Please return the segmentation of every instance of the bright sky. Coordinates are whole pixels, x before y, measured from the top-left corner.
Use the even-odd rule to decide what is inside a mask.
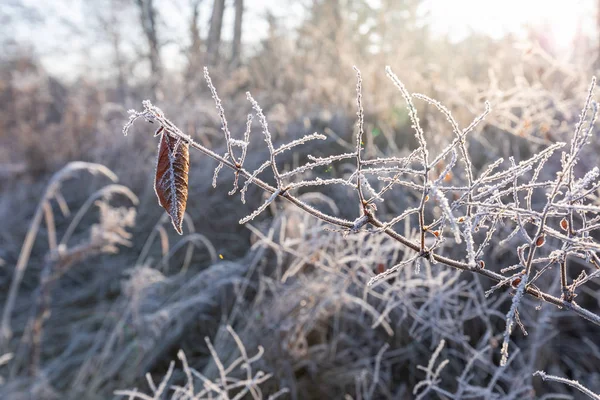
[[[568,46],[579,28],[584,32],[593,32],[596,13],[594,1],[586,0],[427,0],[434,28],[441,33],[447,33],[459,39],[465,36],[471,31],[482,32],[494,37],[499,37],[510,32],[523,35],[523,26],[549,26],[555,43],[560,47]]]
[[[484,33],[497,38],[507,33],[524,36],[524,26],[537,26],[552,37],[558,48],[567,49],[578,29],[582,32],[594,35],[596,19],[595,1],[591,0],[424,0],[424,8],[428,11],[430,24],[434,33],[445,34],[456,40],[462,39],[472,32]],[[104,66],[101,60],[108,50],[96,47],[97,38],[90,34],[94,28],[90,18],[92,0],[0,0],[5,11],[10,14],[12,5],[23,3],[45,16],[45,24],[35,24],[35,30],[17,23],[6,28],[19,39],[25,39],[33,44],[34,48],[44,57],[45,65],[53,72],[64,76],[75,68],[95,68],[100,72]],[[245,0],[246,11],[244,29],[244,39],[256,44],[266,34],[267,25],[264,19],[265,13],[270,10],[281,19],[281,26],[293,26],[302,12],[302,6],[292,0]],[[157,0],[171,40],[177,42],[187,34],[188,0]],[[205,0],[200,13],[201,27],[206,30],[211,8],[211,1]],[[224,37],[229,39],[233,17],[232,7],[227,8],[224,24]],[[172,48],[165,58],[173,60],[180,48]],[[132,27],[138,23],[137,14],[128,15]],[[102,0],[94,4],[111,4],[106,0]],[[380,0],[368,0],[375,6]],[[79,29],[80,33],[73,33],[73,28]],[[93,59],[100,60],[97,65]]]

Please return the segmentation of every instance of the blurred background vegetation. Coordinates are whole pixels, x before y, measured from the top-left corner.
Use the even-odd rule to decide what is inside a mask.
[[[361,245],[322,231],[320,225],[282,206],[249,229],[236,223],[262,201],[257,189],[250,192],[248,206],[227,197],[228,185],[211,188],[213,163],[192,152],[187,233],[183,242],[170,229],[156,203],[152,179],[156,144],[149,132],[138,128],[126,138],[120,134],[129,109],[138,108],[144,98],[150,99],[185,132],[212,149],[224,148],[218,115],[202,77],[202,66],[208,66],[225,108],[232,133],[242,134],[250,108],[244,92],[250,90],[264,110],[277,143],[285,142],[316,131],[336,139],[307,149],[307,154],[324,155],[343,150],[351,141],[356,115],[353,64],[362,70],[368,155],[401,154],[417,147],[403,101],[382,69],[389,64],[412,92],[424,93],[444,103],[463,126],[481,113],[486,99],[494,110],[468,142],[476,170],[497,158],[513,156],[517,163],[556,141],[568,141],[590,82],[600,66],[600,2],[381,0],[76,0],[52,1],[0,0],[0,301],[4,306],[26,236],[37,209],[45,210],[9,320],[11,328],[2,341],[2,398],[110,398],[115,390],[136,387],[147,391],[145,372],[161,377],[181,347],[192,365],[211,379],[218,377],[203,337],[208,337],[225,353],[234,347],[224,327],[231,324],[253,354],[259,344],[266,348],[262,369],[274,375],[264,393],[289,388],[291,398],[413,398],[412,387],[426,376],[415,367],[425,365],[441,338],[448,340],[442,354],[451,360],[442,381],[452,394],[471,385],[487,398],[536,398],[544,392],[578,396],[568,388],[541,383],[530,377],[535,368],[577,379],[600,392],[600,331],[550,308],[526,315],[533,339],[521,336],[514,369],[496,373],[497,349],[482,357],[478,370],[458,378],[475,353],[495,348],[509,296],[483,300],[480,280],[433,267],[429,282],[403,288],[406,298],[370,297],[363,293],[365,279],[400,251],[388,243],[369,243],[382,248],[383,259],[360,253]],[[70,231],[74,213],[109,182],[108,173],[74,174],[60,181],[60,191],[45,193],[50,177],[74,160],[102,164],[118,176],[122,189],[107,191]],[[64,267],[54,285],[40,345],[35,343],[35,323],[44,291],[43,274],[49,259],[59,252]],[[437,111],[424,103],[417,105],[431,148],[442,149],[453,134]],[[356,208],[341,190],[322,192],[339,213],[352,216]],[[488,261],[490,268],[507,266],[516,250],[495,245]],[[583,172],[596,165],[600,143],[595,139],[578,165]],[[408,193],[383,212],[398,213],[418,199]],[[257,138],[251,148],[255,166],[266,156]],[[355,248],[345,261],[319,259]],[[587,300],[591,309],[600,309],[600,297],[592,291]],[[288,169],[305,159],[291,154],[283,162]],[[343,175],[343,167],[316,174]],[[62,248],[56,240],[70,230]],[[450,315],[447,324],[430,322]],[[129,209],[136,214],[135,223],[127,218]],[[283,299],[279,309],[268,299]],[[526,380],[514,389],[512,380]],[[433,301],[439,311],[428,311]]]

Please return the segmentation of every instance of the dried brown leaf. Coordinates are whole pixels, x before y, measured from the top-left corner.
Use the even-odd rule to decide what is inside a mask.
[[[155,188],[159,203],[167,212],[171,218],[173,226],[178,233],[182,235],[182,224],[187,202],[188,192],[189,150],[189,145],[182,140],[173,138],[163,131],[160,140],[156,167]]]
[[[537,247],[541,247],[543,246],[545,242],[545,238],[544,234],[541,234],[536,240],[535,244]]]

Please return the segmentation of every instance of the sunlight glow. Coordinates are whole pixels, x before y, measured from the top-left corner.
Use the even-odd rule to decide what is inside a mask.
[[[508,33],[523,37],[527,37],[527,29],[533,29],[543,32],[558,50],[569,46],[575,36],[580,33],[593,32],[593,25],[595,21],[595,11],[593,2],[589,0],[508,0],[498,1],[476,0],[428,0],[425,6],[430,16],[434,32],[442,34],[448,34],[452,40],[462,40],[472,32],[477,32],[499,38]]]

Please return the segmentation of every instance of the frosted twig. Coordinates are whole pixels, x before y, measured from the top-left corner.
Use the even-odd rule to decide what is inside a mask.
[[[289,143],[282,145],[274,151],[276,155],[284,152],[284,151],[292,149],[292,148],[305,143],[312,140],[326,140],[327,138],[326,136],[318,133],[314,133],[309,135],[304,136]]]
[[[388,65],[386,71],[387,76],[391,79],[394,84],[399,90],[407,105],[408,113],[412,123],[413,128],[423,156],[423,185],[424,189],[422,192],[419,208],[419,220],[420,242],[420,250],[423,255],[426,251],[425,246],[425,223],[424,219],[426,198],[428,198],[429,171],[430,167],[429,162],[429,155],[426,140],[417,115],[417,110],[413,103],[411,95],[409,94],[404,85],[392,71]]]
[[[363,192],[361,180],[363,176],[361,172],[362,168],[361,151],[362,151],[364,130],[364,112],[362,104],[362,79],[361,74],[358,68],[354,66],[357,79],[356,89],[357,117],[357,130],[355,147],[356,159],[356,169],[357,189],[361,211],[361,212],[365,212],[366,201]]]
[[[247,191],[249,186],[257,177],[260,173],[264,171],[267,167],[271,165],[271,161],[266,161],[254,171],[246,181],[241,191],[241,199],[242,203],[245,203],[245,194]]]
[[[328,165],[333,161],[347,158],[351,158],[346,154],[338,156],[334,156],[320,159],[314,159],[317,161],[307,163],[290,171],[281,174],[281,178],[284,179],[289,178],[295,175],[309,171],[316,167]],[[351,153],[351,157],[355,157],[355,153]]]
[[[244,224],[252,220],[268,207],[282,191],[282,189],[277,189],[258,209],[249,215],[243,218],[239,221],[240,224]]]
[[[419,255],[417,255],[413,257],[400,263],[395,265],[383,272],[373,277],[368,281],[367,286],[371,286],[378,281],[384,279],[390,275],[394,273],[404,266],[408,265],[412,263],[419,258]]]
[[[220,170],[222,169],[224,165],[223,163],[219,163],[215,169],[213,176],[212,183],[213,188],[216,188],[217,184],[217,181]],[[229,154],[225,154],[223,158],[226,160],[229,158]]]
[[[357,129],[352,153],[320,157],[308,156],[309,162],[283,174],[278,173],[275,155],[294,148],[309,140],[325,138],[317,134],[309,135],[274,148],[265,115],[248,92],[247,96],[260,121],[270,157],[253,172],[248,171],[229,154],[222,156],[195,142],[164,117],[163,112],[146,101],[142,113],[134,112],[125,129],[137,118],[158,122],[167,134],[180,139],[218,162],[234,171],[236,181],[240,176],[246,180],[241,192],[243,202],[250,183],[271,194],[267,201],[241,222],[254,218],[279,196],[306,212],[344,232],[364,230],[371,224],[379,232],[418,254],[411,259],[416,262],[421,257],[484,276],[496,283],[490,292],[500,287],[509,285],[517,287],[518,297],[527,294],[572,311],[600,326],[600,317],[572,302],[551,295],[531,284],[537,278],[529,271],[533,265],[548,265],[553,259],[535,254],[549,240],[561,242],[563,253],[594,263],[600,262],[595,252],[600,248],[590,233],[600,227],[600,220],[591,215],[600,213],[600,207],[584,201],[598,185],[598,173],[592,170],[579,180],[575,179],[574,168],[582,147],[589,141],[596,114],[596,104],[591,101],[591,89],[568,154],[563,157],[562,169],[552,181],[537,182],[549,159],[564,143],[555,143],[517,165],[514,161],[504,169],[500,170],[503,159],[496,160],[475,177],[467,152],[465,135],[481,122],[489,111],[489,107],[465,129],[461,131],[449,111],[435,100],[415,95],[433,104],[445,114],[455,134],[452,142],[430,163],[426,140],[411,96],[395,74],[387,67],[386,73],[406,101],[409,116],[419,145],[408,157],[380,157],[363,161],[364,115],[362,100],[362,78],[357,70]],[[362,203],[360,215],[347,220],[319,211],[294,194],[291,189],[337,184],[355,187]],[[499,226],[514,224],[518,226],[509,235],[509,239],[521,232],[525,242],[517,248],[520,266],[526,273],[506,277],[507,269],[500,273],[476,265]],[[382,195],[395,185],[417,191],[421,197],[420,206],[402,211],[387,224],[376,216],[375,200],[383,201]],[[466,242],[467,263],[433,253],[441,248],[442,234],[447,223],[457,235],[461,223],[461,230]],[[315,168],[350,158],[356,158],[356,167],[346,179],[299,176]],[[418,214],[420,240],[412,240],[394,230],[395,223],[409,219],[413,213]],[[460,156],[464,159],[467,183],[443,186]],[[580,224],[576,227],[569,221],[568,228],[573,231],[564,233],[553,225],[566,215],[577,217]],[[231,146],[247,151],[251,121],[249,115],[244,140],[227,139]],[[542,210],[533,208],[532,200],[534,191],[545,191],[549,196]],[[518,323],[518,304],[514,303],[507,317],[507,341],[514,323]],[[271,186],[257,176],[268,167],[272,168],[277,187]],[[435,235],[434,244],[426,248],[425,235],[428,231]],[[435,215],[431,224],[425,225],[426,206]],[[482,230],[486,231],[482,243],[473,233]],[[376,179],[386,185],[372,185],[368,178]],[[434,166],[438,174],[433,181],[429,174]],[[435,198],[439,208],[429,203],[429,195]],[[532,237],[526,235],[533,226],[537,232]],[[586,118],[587,108],[593,111],[592,119]],[[449,155],[453,156],[445,166],[440,165]],[[385,272],[396,271],[402,263]],[[364,193],[373,196],[365,202]],[[283,184],[282,179],[297,179]],[[583,276],[572,285],[587,279]],[[544,266],[540,273],[550,268]]]
[[[445,344],[445,340],[442,339],[431,356],[429,361],[427,367],[417,366],[417,368],[426,372],[426,378],[416,384],[413,389],[413,395],[417,394],[421,388],[426,388],[415,398],[418,400],[425,398],[425,395],[428,394],[432,387],[439,383],[439,375],[449,362],[447,359],[442,361],[435,370],[433,369],[438,358]]]
[[[224,134],[227,148],[229,156],[233,161],[237,163],[237,162],[233,153],[232,145],[231,136],[228,126],[224,110],[220,99],[210,77],[207,67],[204,67],[203,71],[205,79],[210,90],[216,106],[221,123],[221,128]]]
[[[253,119],[253,114],[249,113],[247,116],[246,129],[244,133],[244,141],[246,145],[242,147],[242,153],[239,161],[239,165],[243,167],[247,153],[247,152],[249,145],[250,136]]]
[[[276,163],[275,156],[276,155],[275,150],[273,146],[271,133],[268,128],[268,123],[266,117],[265,117],[261,108],[248,91],[246,95],[257,115],[260,123],[263,129],[264,138],[268,148],[270,155],[271,167],[273,171],[274,176],[276,180],[278,188],[281,188],[281,177],[278,170]]]
[[[513,297],[511,306],[506,316],[506,327],[503,339],[503,343],[501,349],[501,359],[500,366],[504,367],[507,363],[509,354],[508,349],[510,338],[512,331],[514,322],[517,316],[518,310],[519,305],[523,296],[525,288],[527,284],[528,278],[526,273],[520,277],[521,281],[519,282],[515,293]]]
[[[575,388],[590,398],[596,400],[600,400],[600,394],[597,394],[582,385],[582,384],[575,380],[571,380],[553,375],[547,375],[544,371],[538,370],[532,376],[539,376],[545,381],[547,380],[565,384]]]

